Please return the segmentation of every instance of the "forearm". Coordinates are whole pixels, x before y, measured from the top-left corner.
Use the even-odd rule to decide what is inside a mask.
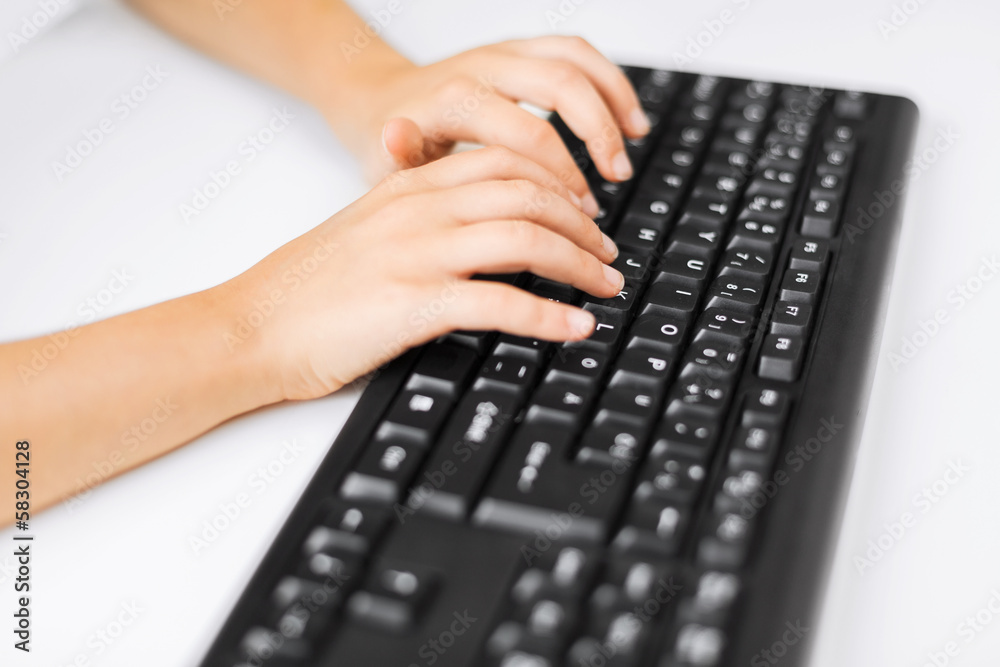
[[[226,334],[235,335],[238,318],[230,305],[226,285],[79,328],[56,354],[49,336],[0,346],[0,427],[5,461],[0,466],[5,498],[14,498],[14,446],[17,441],[30,441],[31,510],[37,511],[90,488],[114,476],[160,456],[234,416],[280,399],[278,388],[269,383],[260,368],[253,337],[235,346]],[[13,502],[4,502],[0,508],[0,526],[13,521]],[[37,361],[36,351],[50,358],[45,366]]]
[[[228,10],[221,10],[219,2],[211,0],[126,0],[162,27],[200,50],[253,76],[267,81],[303,99],[324,112],[342,138],[353,130],[358,107],[357,93],[362,82],[373,77],[375,72],[384,72],[408,66],[409,62],[379,38],[366,32],[366,24],[347,4],[339,0],[250,0],[239,3],[222,3]],[[360,49],[355,43],[359,29],[366,40]]]

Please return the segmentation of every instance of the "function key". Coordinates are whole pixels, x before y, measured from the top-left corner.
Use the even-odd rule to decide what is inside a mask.
[[[818,298],[820,286],[820,274],[813,271],[798,269],[790,269],[785,272],[780,288],[779,299],[788,302],[808,304],[815,304]]]
[[[811,324],[812,308],[809,304],[778,301],[775,305],[772,315],[770,327],[770,333],[780,335],[789,335],[798,336],[803,338],[807,336]]]
[[[790,256],[789,268],[813,271],[821,275],[825,272],[830,250],[827,241],[807,239],[798,239],[793,244]]]
[[[796,381],[801,370],[804,353],[804,341],[800,336],[783,334],[769,334],[764,340],[758,367],[758,374],[761,378],[789,382]]]

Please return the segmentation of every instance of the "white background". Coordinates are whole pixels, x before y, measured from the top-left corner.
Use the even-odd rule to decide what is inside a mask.
[[[989,281],[959,309],[952,290],[970,280],[1000,246],[997,218],[1000,5],[982,0],[907,2],[913,14],[895,31],[883,35],[878,26],[894,12],[889,0],[649,2],[565,1],[565,21],[549,25],[558,1],[426,2],[405,4],[385,33],[393,44],[421,63],[492,41],[552,31],[582,34],[617,61],[671,67],[675,56],[727,7],[736,19],[706,46],[689,69],[899,93],[916,100],[922,112],[917,150],[927,150],[939,130],[952,129],[959,137],[911,186],[893,291],[871,407],[821,629],[816,665],[920,666],[954,640],[960,651],[947,664],[971,667],[995,664],[1000,651],[1000,617],[970,635],[958,627],[1000,591],[1000,455],[996,422],[1000,280]],[[329,216],[365,190],[355,165],[314,110],[192,52],[117,4],[100,2],[62,9],[48,27],[15,52],[7,36],[38,10],[38,0],[3,0],[0,26],[0,341],[49,333],[81,319],[77,306],[106,287],[116,269],[134,277],[100,316],[120,313],[217,284]],[[232,421],[170,456],[102,486],[74,508],[60,506],[34,519],[33,652],[28,659],[12,649],[10,530],[0,534],[0,624],[0,664],[191,665],[197,662],[357,398],[349,391],[309,403],[274,407]],[[244,138],[266,126],[274,108],[287,108],[296,118],[203,213],[185,224],[178,208],[237,152]],[[104,117],[113,117],[116,128],[81,166],[59,182],[51,165]],[[196,555],[188,539],[241,492],[253,499],[231,526]],[[141,82],[146,67],[159,65],[169,75],[127,119],[111,113],[113,100]],[[917,521],[873,566],[860,573],[854,561],[906,511]],[[970,468],[926,513],[914,504],[914,495],[945,475],[952,460]],[[948,319],[912,359],[894,369],[888,361],[940,309]],[[303,450],[269,483],[259,486],[256,470],[273,463],[291,440]],[[95,638],[122,614],[123,604],[138,605],[138,617],[108,646]],[[374,0],[356,6],[376,10],[386,3]]]

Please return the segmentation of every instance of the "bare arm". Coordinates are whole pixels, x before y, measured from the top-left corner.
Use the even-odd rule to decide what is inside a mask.
[[[519,100],[557,111],[585,143],[600,173],[612,181],[630,178],[632,169],[624,149],[622,132],[633,138],[644,135],[650,127],[624,74],[581,38],[555,36],[511,41],[477,48],[419,68],[383,41],[341,0],[247,0],[222,13],[214,0],[128,0],[131,4],[172,33],[209,54],[297,95],[320,110],[343,142],[358,156],[372,182],[396,169],[417,166],[446,154],[457,140],[504,145],[547,167],[567,185],[589,215],[597,215],[597,205],[578,166],[580,156],[571,156],[550,125],[516,105]],[[419,12],[419,3],[388,3],[402,12]]]
[[[567,200],[568,191],[545,168],[505,149],[493,148],[452,156],[410,171],[407,177],[384,182],[361,199],[307,233],[276,250],[246,272],[217,287],[79,328],[56,355],[43,349],[53,343],[46,337],[0,345],[0,440],[4,454],[0,469],[0,514],[0,525],[14,521],[15,444],[30,441],[30,500],[33,513],[170,451],[231,417],[271,403],[325,396],[406,350],[455,329],[494,329],[551,340],[576,340],[591,334],[594,317],[578,308],[546,300],[504,284],[469,280],[474,273],[530,271],[606,298],[617,293],[625,279],[608,265],[618,252],[587,217]],[[355,290],[358,275],[365,275],[371,299],[358,300]],[[31,363],[37,350],[52,359],[39,371]],[[420,317],[431,304],[440,315],[428,320]],[[371,265],[385,267],[372,275]]]

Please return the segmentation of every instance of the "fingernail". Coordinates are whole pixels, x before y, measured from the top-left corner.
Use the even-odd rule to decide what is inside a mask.
[[[625,152],[621,151],[612,159],[612,170],[616,178],[620,180],[628,180],[633,174],[633,170],[630,162]]]
[[[603,240],[603,246],[606,252],[614,258],[617,258],[619,252],[618,248],[612,239],[605,234],[602,234]]]
[[[600,207],[595,197],[589,191],[582,197],[582,205],[584,213],[593,218],[597,216],[600,211]]]
[[[645,135],[650,131],[650,124],[647,116],[642,109],[636,108],[630,113],[630,123],[634,130],[639,133]]]
[[[568,191],[570,201],[574,204],[577,208],[582,210],[583,205],[581,200],[579,196],[572,191]]]
[[[609,284],[613,286],[620,292],[624,284],[624,277],[619,271],[610,266],[605,265],[603,269],[606,280]]]
[[[387,124],[384,124],[381,135],[381,143],[384,153],[388,156],[392,156],[387,146],[386,140],[386,136]]]
[[[590,335],[594,329],[596,324],[596,319],[590,312],[575,308],[567,314],[567,321],[571,329],[577,334],[582,337],[586,337]]]

